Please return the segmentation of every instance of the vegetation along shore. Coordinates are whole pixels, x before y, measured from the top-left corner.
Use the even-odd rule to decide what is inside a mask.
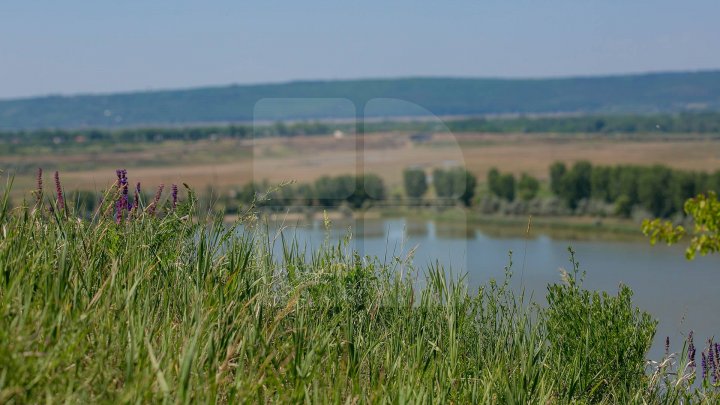
[[[116,180],[90,215],[77,208],[78,201],[64,193],[59,172],[49,182],[41,174],[32,196],[12,208],[8,204],[9,181],[3,192],[0,214],[0,401],[9,403],[60,402],[234,402],[245,400],[264,402],[338,402],[531,403],[716,403],[720,398],[720,346],[712,342],[667,342],[666,354],[652,363],[645,358],[655,332],[656,321],[632,304],[632,291],[624,285],[613,295],[584,289],[582,271],[571,249],[568,253],[569,270],[551,286],[539,306],[509,287],[513,266],[508,263],[505,280],[491,280],[474,291],[439,267],[417,268],[399,258],[385,262],[353,252],[345,242],[330,241],[307,255],[295,241],[267,232],[250,205],[231,226],[199,209],[195,195],[189,188],[179,195],[177,186],[155,188],[147,200],[141,191],[149,186],[131,182],[126,171],[118,170]]]

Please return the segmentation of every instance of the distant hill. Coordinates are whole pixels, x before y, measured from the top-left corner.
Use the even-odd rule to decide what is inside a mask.
[[[403,100],[405,102],[370,102],[364,115],[368,117],[396,117],[433,115],[442,116],[465,116],[469,115],[583,113],[621,114],[720,110],[720,71],[693,72],[548,79],[500,79],[422,78],[321,81],[302,81],[276,84],[236,85],[179,90],[152,91],[97,95],[54,96],[7,100],[0,100],[0,129],[74,128],[184,125],[214,123],[251,122],[255,116],[263,120],[310,120],[355,118],[355,106],[362,110],[368,101],[379,98]],[[277,103],[266,100],[256,105],[259,100],[273,98],[310,98],[302,102]],[[317,98],[339,98],[347,101],[324,101]]]

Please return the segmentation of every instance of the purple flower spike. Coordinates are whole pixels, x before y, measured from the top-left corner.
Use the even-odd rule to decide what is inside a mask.
[[[665,344],[665,356],[666,358],[669,357],[670,340],[668,335],[667,337],[666,335]]]
[[[176,184],[172,184],[172,208],[175,209],[177,205],[178,188]]]
[[[121,208],[129,210],[131,206],[129,201],[128,194],[128,189],[127,170],[123,169],[116,170],[116,174],[118,177],[118,186],[121,190],[122,194],[120,198],[121,202],[120,201]]]
[[[115,209],[116,217],[116,224],[121,224],[123,217],[123,202],[120,198],[116,203]]]
[[[139,197],[141,190],[140,186],[140,182],[139,181],[136,185],[135,191],[134,194],[134,198],[133,209],[136,210],[138,209],[139,205]]]
[[[60,211],[64,211],[64,207],[65,207],[63,195],[58,171],[55,171],[54,176],[55,183],[56,187],[57,197],[57,204],[58,208]]]
[[[716,384],[720,382],[720,343],[715,343],[714,346],[714,368],[714,381]]]
[[[158,188],[156,194],[152,203],[148,209],[149,213],[152,215],[156,214],[155,213],[156,208],[159,203],[164,187],[164,184],[161,184]]]
[[[693,339],[693,331],[690,331],[688,338],[688,359],[690,363],[690,367],[694,369],[696,365],[695,361],[696,355],[696,351]]]
[[[708,375],[708,368],[706,356],[705,352],[702,352],[701,355],[701,359],[702,377],[703,379],[707,377]]]
[[[36,198],[38,203],[42,200],[43,186],[42,176],[43,172],[42,168],[38,168],[37,177],[37,193]]]

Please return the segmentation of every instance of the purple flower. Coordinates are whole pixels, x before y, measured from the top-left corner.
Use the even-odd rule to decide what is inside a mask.
[[[36,199],[39,204],[42,201],[43,185],[42,176],[43,172],[42,168],[38,168],[37,177],[37,192]]]
[[[123,169],[116,170],[116,174],[118,178],[118,186],[122,192],[119,205],[121,206],[121,209],[125,209],[130,210],[131,207],[128,196],[128,189],[127,170]]]
[[[164,187],[164,184],[161,184],[158,188],[156,194],[152,203],[149,207],[148,210],[151,215],[155,214],[155,212],[156,208],[159,203]]]
[[[702,377],[703,379],[707,377],[708,375],[708,368],[706,356],[705,352],[702,352],[701,355],[701,359]]]
[[[708,359],[710,362],[710,368],[713,372],[713,381],[716,385],[720,380],[720,343],[713,343],[711,338],[710,343],[710,354],[708,355]]]
[[[63,195],[58,171],[55,171],[54,176],[55,183],[56,187],[57,197],[57,204],[58,208],[60,211],[64,211],[64,207],[65,207]]]
[[[665,344],[665,356],[666,358],[669,357],[670,340],[668,335],[667,337],[666,335]]]
[[[688,342],[688,359],[690,363],[689,366],[690,367],[694,369],[696,365],[695,360],[696,355],[696,351],[693,339],[693,331],[689,331]]]
[[[133,209],[137,210],[139,206],[139,197],[141,190],[141,185],[139,181],[136,185],[135,191],[134,194],[134,198]]]
[[[178,188],[176,184],[172,184],[172,208],[175,209],[177,204],[177,202]]]
[[[118,224],[118,225],[122,222],[123,216],[123,203],[122,199],[119,199],[116,203],[115,209],[116,217],[116,224]]]

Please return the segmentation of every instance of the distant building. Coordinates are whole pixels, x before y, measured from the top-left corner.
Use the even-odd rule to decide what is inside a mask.
[[[416,134],[411,134],[410,137],[411,142],[416,143],[423,143],[428,142],[433,139],[432,138],[432,134],[426,133],[414,133]]]

